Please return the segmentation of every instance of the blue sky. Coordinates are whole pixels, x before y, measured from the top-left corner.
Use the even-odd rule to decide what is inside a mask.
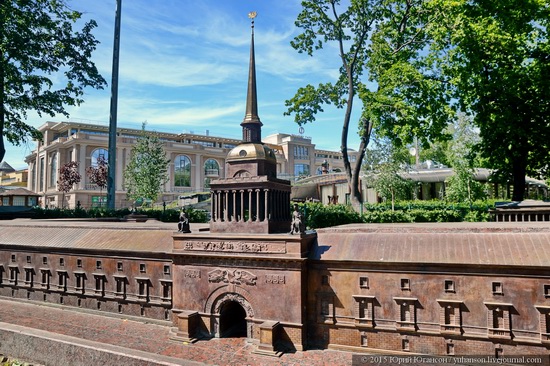
[[[193,132],[240,139],[245,108],[250,41],[250,10],[258,13],[255,23],[255,45],[259,115],[264,125],[262,136],[278,132],[298,134],[298,126],[290,116],[283,116],[285,100],[290,99],[301,86],[336,80],[339,62],[336,48],[331,45],[313,57],[299,53],[290,46],[290,41],[300,32],[293,23],[301,9],[300,0],[209,0],[193,1],[171,0],[156,1],[144,0],[122,0],[122,10],[119,85],[118,127],[140,128],[143,121],[147,121],[147,129],[165,132]],[[93,55],[93,60],[110,85],[103,90],[86,89],[85,102],[79,107],[69,108],[70,120],[109,125],[109,116],[113,34],[116,0],[74,0],[69,3],[73,8],[85,12],[84,19],[94,18],[99,24],[93,33],[101,43]],[[343,111],[328,106],[314,124],[306,125],[304,136],[311,136],[318,149],[339,150]],[[8,144],[5,160],[16,169],[25,168],[24,158],[36,147],[31,143],[17,148]],[[67,119],[62,116],[40,118],[30,113],[27,123],[37,127],[48,121],[62,121]],[[359,140],[356,133],[355,117],[350,133],[349,147],[357,149]]]

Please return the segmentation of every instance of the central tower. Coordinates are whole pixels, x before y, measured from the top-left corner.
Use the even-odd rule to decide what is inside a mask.
[[[258,115],[258,106],[256,80],[254,40],[254,20],[256,13],[252,12],[248,15],[252,19],[251,26],[251,38],[248,85],[245,116],[241,124],[242,128],[242,142],[230,151],[226,159],[226,178],[211,181],[211,207],[212,217],[210,225],[210,232],[265,233],[288,232],[290,228],[290,182],[276,178],[276,158],[273,150],[261,142],[261,131],[262,123]]]

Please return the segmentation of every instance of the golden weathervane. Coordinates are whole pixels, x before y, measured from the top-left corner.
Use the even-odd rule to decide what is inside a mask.
[[[249,18],[253,19],[257,16],[257,12],[255,11],[251,11],[253,12],[249,12],[248,15]]]

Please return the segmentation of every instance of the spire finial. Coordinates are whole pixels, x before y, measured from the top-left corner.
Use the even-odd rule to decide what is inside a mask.
[[[241,125],[243,128],[243,141],[246,142],[261,143],[261,128],[262,124],[258,115],[257,108],[256,76],[255,67],[254,44],[254,20],[257,15],[257,12],[253,11],[248,13],[248,16],[251,20],[252,35],[251,42],[249,71],[248,88],[245,117]]]
[[[251,23],[252,35],[254,32],[254,20],[257,15],[257,13],[256,11],[252,11],[248,13],[248,17],[251,19]]]

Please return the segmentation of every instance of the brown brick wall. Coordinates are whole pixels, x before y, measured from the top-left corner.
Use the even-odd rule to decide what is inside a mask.
[[[151,258],[136,258],[134,253],[128,258],[97,253],[67,254],[10,250],[1,250],[0,255],[0,296],[3,296],[64,305],[69,306],[162,320],[171,320],[171,299],[163,299],[163,288],[160,280],[171,281],[171,261]],[[127,277],[126,297],[116,295],[116,275]],[[139,285],[135,278],[148,278],[148,296],[139,296]],[[96,281],[94,276],[99,274],[104,279],[103,291],[96,291]],[[76,273],[82,273],[83,280],[83,288],[77,288]],[[59,287],[59,277],[66,272],[66,286]],[[48,286],[42,283],[44,270],[48,270]],[[16,282],[11,280],[11,270],[17,270]],[[166,265],[170,269],[165,273]],[[27,276],[28,271],[33,276]]]
[[[541,342],[541,331],[545,333],[544,320],[536,306],[550,306],[550,299],[545,297],[543,289],[545,284],[550,284],[550,276],[528,276],[515,269],[497,268],[449,268],[402,266],[398,269],[364,264],[353,267],[340,264],[317,262],[312,265],[309,273],[308,320],[316,324],[309,329],[310,343],[313,336],[317,345],[336,345],[361,347],[363,333],[368,348],[403,351],[403,341],[408,342],[408,352],[432,354],[447,354],[448,344],[453,338],[454,354],[472,354],[495,355],[495,344],[501,344],[503,354],[535,354],[546,349]],[[369,322],[356,320],[359,316],[358,298],[364,298],[374,303],[374,327],[368,326]],[[318,305],[321,298],[331,294],[333,301],[334,323],[327,322]],[[455,306],[456,323],[461,326],[444,334],[440,331],[445,328],[445,306]],[[414,324],[400,323],[402,307],[405,303],[413,303],[411,318]],[[493,309],[502,309],[503,317],[500,328],[508,332],[493,331]],[[503,292],[494,292],[494,282],[500,282]],[[328,341],[324,342],[323,329],[329,329]],[[368,286],[361,286],[360,278],[368,278]],[[445,281],[452,281],[454,286],[445,288]],[[401,286],[408,281],[409,287]]]

